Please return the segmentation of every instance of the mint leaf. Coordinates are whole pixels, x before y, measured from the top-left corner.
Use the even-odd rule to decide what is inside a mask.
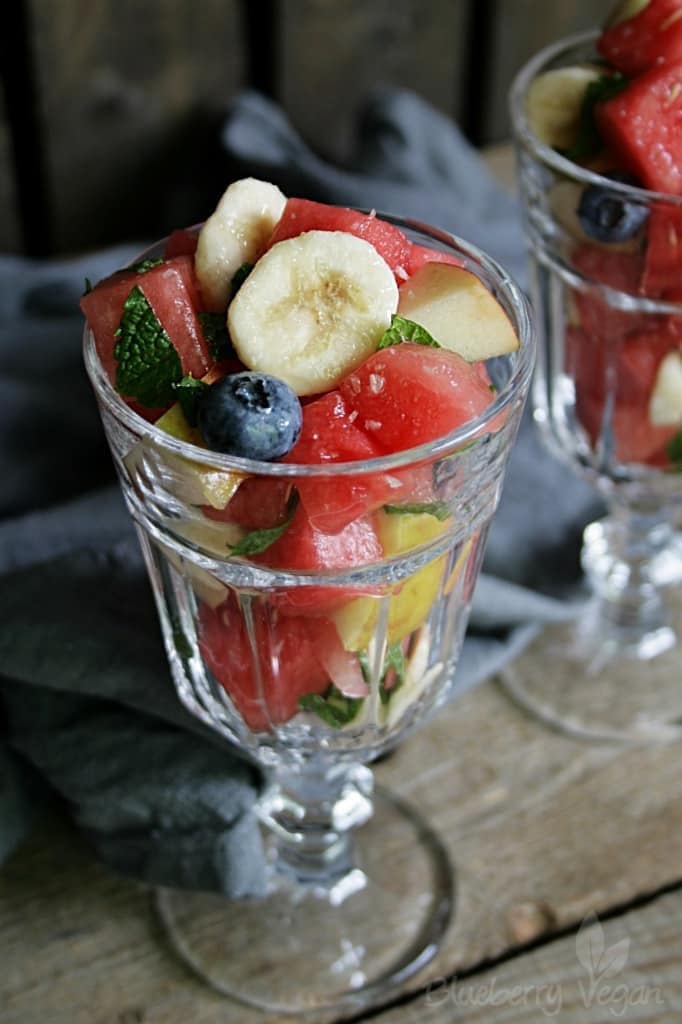
[[[673,465],[672,467],[673,471],[682,472],[682,429],[666,444],[666,452]]]
[[[174,645],[178,654],[183,661],[187,661],[192,657],[193,653],[192,647],[189,640],[179,624],[174,623],[172,635]]]
[[[610,99],[623,91],[628,84],[628,79],[619,72],[601,76],[587,86],[581,107],[579,116],[578,137],[572,146],[561,152],[568,159],[574,161],[583,160],[599,152],[603,145],[598,130],[594,114],[596,104]]]
[[[382,704],[387,704],[391,696],[404,682],[406,671],[406,662],[401,641],[388,645],[384,659],[384,670],[379,685],[379,696]],[[357,654],[364,681],[369,685],[371,678],[371,671],[367,651],[362,651]],[[386,682],[392,672],[396,674],[392,687],[386,687]]]
[[[245,261],[238,269],[233,276],[231,282],[231,298],[234,298],[241,286],[253,268],[254,264]]]
[[[217,360],[227,358],[235,355],[227,327],[225,313],[200,312],[198,316],[203,331],[204,337],[209,347],[212,357]]]
[[[408,319],[393,314],[391,321],[391,326],[383,333],[376,350],[379,350],[399,344],[405,341],[409,341],[431,347],[441,348],[440,344],[431,336],[427,330],[420,325]]]
[[[298,702],[301,710],[314,713],[327,724],[334,728],[341,728],[350,722],[357,716],[358,712],[364,701],[363,697],[355,698],[346,696],[335,686],[331,684],[324,694],[307,694],[300,697]]]
[[[143,274],[154,267],[158,266],[164,262],[163,258],[159,257],[155,258],[147,258],[129,267],[128,269],[139,274]]]
[[[197,423],[197,406],[199,398],[209,386],[203,381],[187,375],[178,382],[172,384],[173,390],[181,406],[185,418],[190,426],[195,427]]]
[[[292,520],[298,501],[298,495],[295,490],[289,499],[286,518],[283,522],[275,527],[251,531],[244,536],[236,545],[227,545],[232,556],[248,556],[261,553],[266,550],[285,533]]]
[[[389,514],[426,514],[431,515],[440,521],[445,521],[451,516],[451,510],[449,504],[444,501],[436,501],[428,503],[408,503],[397,505],[383,505],[384,511]]]
[[[406,670],[406,661],[401,642],[395,642],[387,646],[384,662],[385,670],[379,688],[379,694],[382,704],[387,704],[392,694],[402,686],[405,680]],[[386,682],[392,672],[395,676],[392,687],[386,688]]]
[[[182,369],[178,354],[150,304],[139,286],[134,286],[124,303],[121,321],[115,335],[118,339],[114,349],[114,357],[118,363],[115,383],[117,390],[127,397],[138,400],[142,405],[153,408],[169,405],[174,401],[173,384],[182,379]]]

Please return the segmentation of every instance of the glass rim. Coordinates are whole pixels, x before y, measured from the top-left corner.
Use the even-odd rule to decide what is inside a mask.
[[[520,287],[500,264],[474,245],[452,234],[414,220],[375,211],[377,217],[395,225],[407,227],[458,250],[480,266],[497,287],[505,290],[513,315],[513,326],[519,340],[519,347],[513,354],[518,360],[509,378],[484,412],[449,433],[414,447],[368,459],[334,463],[301,463],[267,462],[220,453],[178,439],[147,421],[127,405],[114,388],[98,357],[92,332],[86,320],[83,335],[83,353],[86,370],[98,401],[117,421],[121,422],[141,440],[147,440],[168,453],[219,470],[253,476],[286,477],[320,477],[360,475],[397,470],[452,454],[486,433],[486,427],[520,398],[524,399],[533,369],[536,335],[529,302]]]
[[[536,136],[531,129],[525,112],[525,99],[530,84],[549,62],[563,53],[595,41],[601,33],[601,29],[591,29],[561,38],[537,52],[519,69],[512,82],[509,93],[509,107],[515,142],[526,149],[543,163],[564,176],[587,185],[598,185],[645,203],[660,203],[682,209],[682,195],[655,191],[642,187],[620,182],[585,168],[563,156]],[[602,61],[601,57],[595,56],[595,60]]]

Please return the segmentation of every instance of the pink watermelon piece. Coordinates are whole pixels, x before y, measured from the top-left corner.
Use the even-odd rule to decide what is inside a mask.
[[[409,278],[423,266],[430,262],[434,262],[445,263],[461,267],[464,265],[463,261],[449,253],[413,243],[410,250],[407,267],[407,273]]]
[[[655,207],[651,211],[647,227],[647,243],[642,281],[642,292],[649,297],[658,298],[667,290],[679,288],[682,271],[682,208],[668,207]]]
[[[634,76],[654,66],[682,59],[682,0],[649,0],[648,4],[633,17],[621,21],[604,31],[597,43],[597,50],[609,63],[627,76]]]
[[[640,285],[643,269],[643,258],[640,252],[610,251],[602,246],[581,243],[572,250],[571,259],[573,267],[588,280],[608,286],[615,291],[637,296],[640,292]],[[622,336],[631,332],[646,329],[651,318],[641,312],[622,309],[608,303],[598,287],[583,290],[575,289],[573,295],[578,311],[581,326],[590,338],[607,340]]]
[[[620,166],[636,176],[646,188],[671,194],[682,194],[682,59],[675,62],[653,66],[630,81],[625,89],[610,99],[595,106],[595,118],[600,135],[607,145],[618,157]]]
[[[363,214],[350,208],[336,207],[303,199],[292,198],[287,201],[283,214],[268,243],[268,248],[280,241],[297,236],[301,233],[314,230],[346,232],[364,239],[373,245],[390,267],[399,283],[406,280],[411,244],[402,231],[376,216]]]
[[[121,320],[124,304],[133,287],[139,286],[153,309],[179,355],[183,373],[200,378],[210,369],[212,361],[197,314],[200,307],[191,255],[180,255],[164,262],[142,273],[128,270],[115,273],[101,282],[81,299],[81,307],[93,332],[99,358],[111,381],[115,384],[117,364],[114,354],[117,330]],[[159,414],[161,410],[148,410],[147,414]],[[137,411],[141,408],[134,404]]]

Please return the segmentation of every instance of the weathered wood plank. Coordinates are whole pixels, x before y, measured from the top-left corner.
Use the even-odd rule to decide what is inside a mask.
[[[8,126],[5,115],[3,94],[0,90],[0,252],[16,252],[20,251],[22,243],[17,211],[17,201],[15,188],[14,163]]]
[[[571,3],[549,3],[545,0],[493,0],[489,32],[488,52],[485,57],[487,76],[482,88],[481,141],[488,143],[510,138],[510,127],[507,109],[507,94],[514,75],[525,61],[544,46],[569,34],[600,25],[615,5],[615,0],[575,0]]]
[[[682,872],[682,806],[678,798],[682,751],[679,745],[636,750],[583,745],[545,730],[518,712],[494,686],[485,686],[449,706],[377,769],[377,777],[417,805],[443,836],[458,873],[458,907],[455,922],[437,958],[409,986],[410,991],[519,948],[530,939],[548,938],[556,928],[576,927],[589,912],[601,913],[680,879]],[[3,940],[0,1023],[37,1024],[48,1008],[56,1024],[111,1024],[137,1012],[139,1020],[183,1024],[190,1015],[195,1024],[213,1024],[224,1019],[225,1007],[218,998],[203,989],[178,965],[160,939],[143,889],[108,875],[74,837],[56,830],[51,838],[44,834],[15,856],[0,874],[0,930]],[[230,1007],[230,1021],[275,1020]]]
[[[191,219],[196,210],[205,211],[196,189],[213,199],[209,140],[221,111],[244,77],[239,0],[149,0],[143,4],[128,0],[92,0],[85,8],[81,0],[67,0],[57,5],[48,0],[29,0],[38,79],[37,85],[48,172],[54,248],[59,251],[126,238],[146,238]]]
[[[682,1016],[682,941],[679,924],[682,907],[682,892],[676,890],[643,907],[604,922],[591,918],[580,931],[472,977],[442,979],[431,986],[426,993],[409,1004],[375,1017],[377,1024],[449,1024],[453,1022],[534,1024],[546,1020],[559,1020],[563,1024],[602,1024],[609,1020],[637,1021],[641,1024],[678,1024]]]
[[[371,86],[384,82],[414,90],[450,116],[458,113],[465,83],[469,5],[467,0],[431,0],[426,4],[417,0],[347,0],[343,4],[328,0],[281,0],[280,10],[277,94],[295,125],[313,146],[331,157],[342,158],[347,154],[352,137],[355,111]]]

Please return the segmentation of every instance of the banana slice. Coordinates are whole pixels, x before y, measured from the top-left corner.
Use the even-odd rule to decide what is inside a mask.
[[[228,308],[228,327],[235,350],[247,367],[281,378],[300,396],[320,393],[336,386],[341,379],[374,352],[398,305],[398,290],[392,271],[369,242],[344,232],[310,231],[276,244],[260,259]]]
[[[567,149],[575,142],[578,133],[580,111],[587,86],[600,77],[599,69],[592,66],[574,66],[549,71],[540,75],[531,83],[526,98],[526,115],[530,128],[540,141],[554,148]]]
[[[649,405],[649,418],[652,424],[659,426],[682,426],[682,352],[672,351],[666,355],[659,366]]]
[[[195,260],[195,268],[202,295],[208,309],[212,311],[225,311],[230,294],[231,281],[237,270],[245,263],[254,263],[265,249],[270,236],[284,209],[286,198],[276,185],[248,177],[232,183],[224,193],[212,215],[206,220],[199,234]]]

